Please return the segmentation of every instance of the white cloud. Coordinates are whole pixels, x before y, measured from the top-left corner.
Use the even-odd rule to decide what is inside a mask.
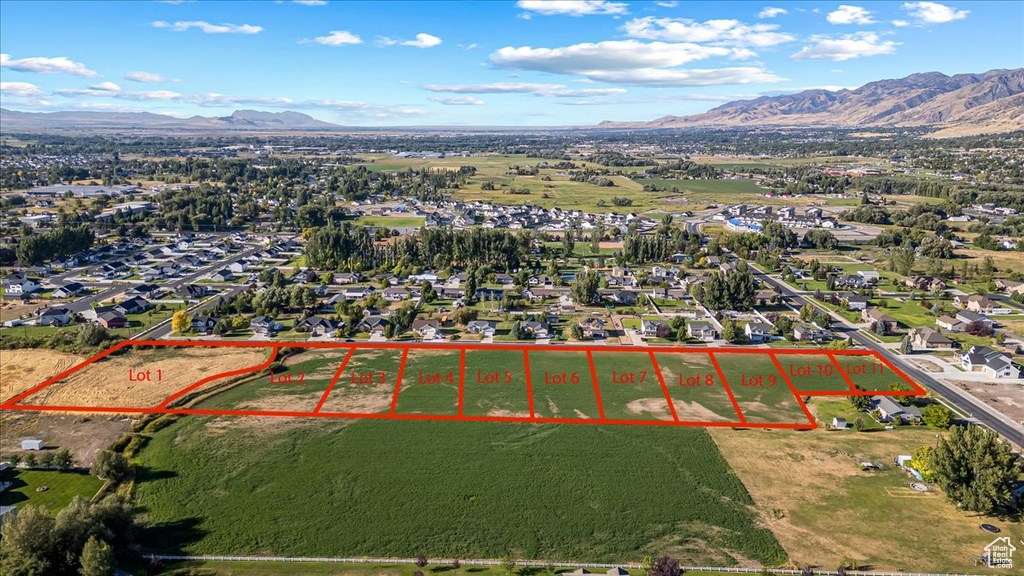
[[[172,79],[159,74],[140,71],[130,71],[125,76],[126,79],[134,82],[150,83],[165,82],[180,82],[180,79]]]
[[[612,2],[605,0],[518,0],[517,4],[519,8],[544,15],[562,15],[577,16],[601,14],[614,15],[628,14],[628,4],[621,2]]]
[[[676,42],[710,43],[720,45],[733,45],[767,47],[795,40],[792,35],[776,31],[780,26],[773,24],[759,24],[749,25],[735,19],[722,19],[699,22],[688,19],[662,18],[650,16],[631,20],[621,28],[629,37]]]
[[[539,96],[566,97],[585,97],[602,96],[625,93],[627,89],[619,88],[569,89],[563,84],[528,83],[496,82],[496,83],[444,85],[431,84],[420,86],[424,89],[433,92],[440,92],[470,94],[505,93],[520,93],[533,94]]]
[[[469,105],[473,106],[478,105],[485,105],[484,101],[472,96],[456,96],[452,97],[434,97],[429,99],[431,100],[446,105],[465,106]]]
[[[213,24],[203,21],[177,21],[173,23],[169,23],[164,21],[156,21],[152,22],[152,27],[167,29],[180,32],[195,28],[207,34],[245,34],[250,35],[262,32],[264,29],[260,26],[245,24]]]
[[[36,85],[24,82],[0,82],[0,93],[15,96],[20,96],[25,97],[42,95],[43,93]]]
[[[828,22],[839,25],[852,24],[862,24],[860,25],[875,23],[876,21],[871,18],[871,12],[862,7],[849,5],[840,5],[838,9],[828,14],[826,18]]]
[[[922,23],[929,24],[945,23],[966,18],[970,11],[968,10],[960,10],[935,2],[924,1],[920,2],[908,2],[903,4],[902,8],[907,11],[910,15]]]
[[[293,0],[294,3],[306,6],[323,6],[327,4],[327,0]]]
[[[45,74],[52,74],[61,73],[89,77],[98,76],[97,72],[90,70],[82,63],[73,61],[66,57],[34,57],[18,59],[12,59],[9,54],[0,54],[0,67],[18,71]]]
[[[328,35],[324,36],[315,37],[313,42],[324,45],[332,46],[355,45],[362,44],[363,40],[359,36],[343,30],[331,31]]]
[[[909,21],[897,19],[891,22],[893,26],[898,27],[906,27],[910,25]]]
[[[759,12],[758,17],[762,19],[769,18],[774,18],[780,15],[788,14],[788,11],[782,8],[776,7],[766,7]]]
[[[822,35],[817,35],[810,37],[813,43],[791,57],[796,60],[811,59],[828,59],[836,61],[843,61],[859,57],[894,53],[896,48],[900,43],[889,41],[881,41],[879,35],[873,32],[859,32],[836,37]]]
[[[678,0],[671,0],[667,1],[655,2],[657,6],[668,8],[672,8],[678,6],[679,4]]]
[[[784,81],[787,79],[756,67],[734,67],[714,69],[669,69],[653,68],[630,70],[593,72],[588,75],[595,80],[611,83],[640,86],[667,87],[707,86],[720,85],[763,83]]]
[[[442,40],[438,37],[427,33],[417,33],[414,40],[399,40],[386,37],[382,37],[378,40],[379,44],[387,46],[397,45],[421,48],[427,48],[434,47],[441,44]]]
[[[112,82],[107,81],[94,85],[90,86],[90,89],[102,91],[120,91],[122,87]]]
[[[656,67],[671,67],[716,56],[727,56],[732,52],[726,47],[704,46],[692,43],[641,42],[634,40],[619,41],[604,41],[596,43],[585,43],[556,48],[504,47],[491,54],[490,59],[493,64],[499,67],[565,74],[589,75],[592,70],[623,70]]]

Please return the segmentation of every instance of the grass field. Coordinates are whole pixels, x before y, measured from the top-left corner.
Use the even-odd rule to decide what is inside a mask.
[[[460,351],[451,349],[414,349],[409,351],[395,410],[397,414],[457,415],[460,378]]]
[[[363,349],[354,350],[339,380],[322,407],[322,412],[349,413],[376,413],[389,411],[401,363],[402,351],[397,349]]]
[[[530,370],[536,416],[544,418],[596,418],[600,416],[589,364],[586,352],[580,351],[552,352],[542,352],[532,351],[529,355]]]
[[[95,495],[104,482],[84,471],[61,472],[52,470],[7,469],[0,473],[0,481],[11,482],[12,486],[0,494],[0,505],[16,505],[20,507],[27,505],[44,506],[55,512],[65,507],[76,495],[88,499]],[[47,487],[47,491],[37,492],[36,489],[43,486]]]
[[[523,356],[523,352],[498,349],[494,350],[466,350],[465,379],[463,397],[463,414],[469,416],[503,416],[526,417],[530,415],[529,400]]]
[[[672,420],[672,416],[657,374],[649,359],[649,355],[643,352],[601,352],[592,354],[603,407],[606,418],[632,420]]]
[[[307,562],[303,563],[283,562],[214,562],[184,561],[166,563],[158,574],[180,576],[183,570],[196,570],[205,576],[275,576],[279,575],[298,576],[414,576],[418,568],[412,564],[343,564]],[[429,575],[460,576],[505,576],[504,568],[500,566],[468,566],[463,564],[458,570],[449,565],[439,565],[432,563],[423,568],[423,573]],[[547,574],[542,568],[526,566],[521,566],[512,571],[515,576],[535,576]],[[686,571],[687,576],[724,576],[730,572]],[[554,574],[559,575],[571,572],[576,569],[555,566]],[[140,565],[138,571],[140,572],[149,567]],[[641,574],[634,569],[630,574]]]
[[[709,355],[699,354],[655,353],[655,358],[661,371],[679,420],[705,422],[713,421],[738,422],[738,415],[729,397],[726,389],[716,371]]]
[[[901,427],[892,431],[878,430],[868,432],[815,430],[810,432],[713,429],[709,431],[725,457],[752,494],[760,517],[775,533],[795,564],[811,564],[831,571],[844,559],[854,559],[863,570],[993,574],[1001,572],[972,563],[994,537],[977,527],[985,521],[996,525],[1015,542],[1024,537],[1024,527],[1018,522],[958,511],[939,491],[920,493],[909,488],[912,478],[891,464],[897,454],[912,454],[917,447],[936,444],[935,430],[917,427]],[[809,406],[822,420],[833,406],[849,405],[845,399],[813,398]],[[863,471],[859,465],[862,460],[882,465],[881,471]]]
[[[744,417],[750,422],[787,422],[792,423],[803,422],[807,420],[792,391],[786,383],[771,358],[765,355],[746,355],[731,361],[719,362],[724,377],[734,395]],[[714,357],[721,358],[721,354]]]
[[[189,416],[156,433],[139,456],[140,472],[136,490],[140,507],[160,537],[144,542],[146,550],[211,554],[440,556],[497,558],[510,554],[519,558],[584,559],[591,561],[637,561],[649,554],[668,553],[684,562],[723,565],[758,562],[774,565],[786,560],[777,542],[752,513],[752,501],[703,429],[403,421],[327,421],[271,427],[256,423],[224,427],[218,419]]]

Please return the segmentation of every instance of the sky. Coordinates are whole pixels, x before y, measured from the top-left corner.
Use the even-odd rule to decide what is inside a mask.
[[[1024,67],[1024,2],[720,2],[573,0],[357,2],[331,0],[47,2],[0,1],[0,102],[4,108],[26,111],[143,111],[180,116],[225,116],[238,109],[303,112],[324,121],[353,126],[585,126],[603,121],[638,121],[703,112],[726,102],[817,88],[854,88],[872,81],[931,71],[953,74]]]

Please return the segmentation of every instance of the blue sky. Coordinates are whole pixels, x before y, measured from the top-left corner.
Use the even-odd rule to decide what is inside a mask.
[[[490,2],[199,1],[191,2],[0,2],[0,99],[5,108],[29,111],[84,110],[147,111],[177,115],[226,115],[237,109],[297,110],[323,120],[348,125],[499,125],[504,126],[583,125],[608,120],[643,120],[702,112],[727,101],[818,87],[855,87],[871,81],[929,71],[956,74],[1024,66],[1024,2],[618,2],[605,0]]]

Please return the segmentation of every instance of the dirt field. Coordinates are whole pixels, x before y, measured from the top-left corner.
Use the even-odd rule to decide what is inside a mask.
[[[1017,422],[1024,421],[1024,381],[1018,379],[1013,381],[1008,380],[987,382],[955,381],[951,383],[962,389],[966,390],[972,395]]]
[[[103,416],[11,411],[4,411],[0,416],[0,454],[7,455],[20,451],[20,443],[22,439],[31,438],[43,439],[48,447],[70,449],[76,467],[87,467],[91,465],[97,451],[107,448],[111,444],[130,429],[133,419],[125,416]]]
[[[794,562],[833,570],[843,559],[855,559],[862,569],[981,573],[990,571],[973,566],[973,560],[993,537],[977,528],[981,522],[992,522],[1014,541],[1024,537],[1024,526],[1000,520],[960,512],[937,490],[919,494],[908,487],[912,478],[891,464],[895,456],[935,442],[933,431],[907,428],[895,431],[862,433],[852,431],[828,432],[821,429],[808,432],[710,429],[711,435],[753,498],[764,523],[772,530]],[[860,460],[883,465],[883,470],[868,472],[860,470]]]
[[[0,402],[3,402],[43,382],[49,378],[83,361],[85,359],[72,354],[43,349],[21,349],[17,350],[0,350]]]
[[[153,407],[172,394],[204,378],[222,373],[258,365],[266,361],[268,349],[198,347],[194,348],[174,347],[125,351],[109,356],[76,372],[26,399],[25,403],[55,406]],[[139,376],[147,372],[149,380]]]

